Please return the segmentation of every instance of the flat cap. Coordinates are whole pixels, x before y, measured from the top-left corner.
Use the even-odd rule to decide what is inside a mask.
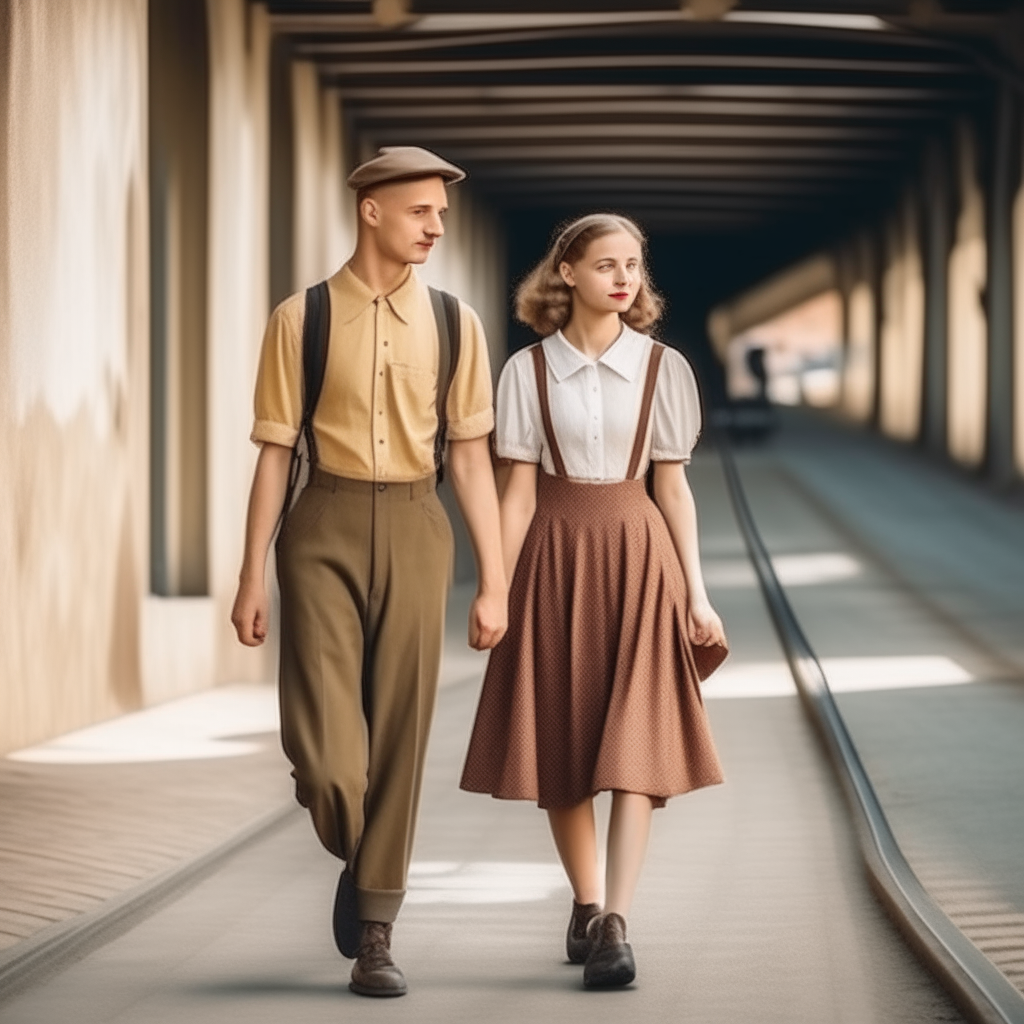
[[[409,178],[437,175],[449,184],[461,181],[466,177],[466,172],[427,149],[413,146],[380,147],[377,156],[355,168],[347,180],[347,186],[356,190],[387,182]]]

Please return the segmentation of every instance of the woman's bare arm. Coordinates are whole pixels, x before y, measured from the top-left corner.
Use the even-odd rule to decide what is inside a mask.
[[[505,472],[500,506],[502,546],[506,578],[511,581],[527,533],[535,514],[538,466],[532,463],[512,462]]]
[[[654,498],[665,520],[681,563],[688,591],[688,624],[691,643],[699,645],[725,644],[724,628],[718,615],[714,612],[707,595],[700,560],[696,508],[682,462],[655,462],[654,467]]]
[[[266,560],[285,498],[292,452],[291,448],[269,443],[262,445],[254,474],[248,508],[244,554],[238,589],[231,616],[239,641],[247,646],[259,646],[265,641],[269,627],[269,603],[265,582]]]

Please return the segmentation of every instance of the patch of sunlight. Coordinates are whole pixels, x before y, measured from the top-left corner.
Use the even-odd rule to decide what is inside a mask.
[[[946,656],[919,655],[915,656],[835,657],[819,659],[832,692],[844,693],[951,686],[974,682],[974,677],[956,661]],[[797,691],[786,661],[778,660],[766,662],[727,663],[701,686],[704,700],[717,699],[772,697],[794,695]]]
[[[552,863],[518,862],[440,862],[419,861],[411,863],[406,903],[492,904],[542,901],[565,889],[567,884],[561,866]]]
[[[779,555],[772,558],[772,563],[780,583],[787,587],[816,585],[840,581],[858,576],[862,571],[862,566],[854,557],[841,552],[823,552],[818,553]],[[751,588],[757,586],[757,577],[752,565],[748,559],[707,559],[704,565],[705,582],[710,587],[725,588]]]
[[[254,684],[240,684],[215,688],[75,731],[41,744],[6,755],[13,760],[32,763],[63,764],[104,764],[191,760],[240,756],[260,751],[264,743],[247,738],[277,732],[279,725],[276,686]]]
[[[885,656],[879,657],[838,657],[822,659],[822,666],[831,689],[836,692],[850,692],[957,685],[973,682],[975,678],[957,662],[946,656]]]

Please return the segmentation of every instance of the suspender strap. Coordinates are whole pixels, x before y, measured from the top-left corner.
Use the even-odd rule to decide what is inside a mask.
[[[633,447],[626,475],[627,480],[635,479],[638,471],[648,430],[659,366],[664,352],[664,345],[654,342],[649,359],[641,405]]]
[[[550,411],[547,380],[547,367],[542,344],[538,343],[532,347],[532,353],[541,414],[543,425],[556,474],[561,477],[567,476],[564,462],[554,432]]]
[[[456,297],[446,292],[430,287],[429,292],[439,340],[439,356],[436,403],[437,427],[434,445],[434,460],[437,483],[441,482],[444,475],[444,457],[447,438],[447,402],[450,389],[458,364],[461,347],[461,329],[459,303]]]

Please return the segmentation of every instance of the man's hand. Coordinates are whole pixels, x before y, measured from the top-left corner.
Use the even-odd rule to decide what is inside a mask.
[[[265,586],[262,582],[242,579],[240,583],[232,611],[231,618],[239,641],[246,646],[255,647],[262,645],[266,638],[269,627],[269,602]]]
[[[507,631],[508,618],[507,611],[507,593],[495,594],[478,592],[471,606],[469,616],[469,644],[473,649],[482,651],[491,649],[498,644]]]

